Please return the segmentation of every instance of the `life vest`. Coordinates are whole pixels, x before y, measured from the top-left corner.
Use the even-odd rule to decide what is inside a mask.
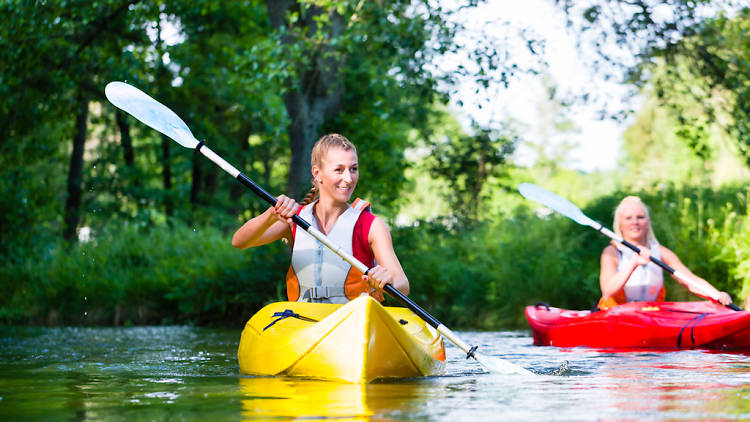
[[[345,303],[363,294],[368,294],[382,302],[384,298],[382,292],[372,289],[368,282],[362,280],[362,273],[303,230],[298,230],[294,224],[292,231],[294,241],[292,247],[292,258],[286,279],[288,301],[328,303]],[[357,198],[346,211],[340,215],[327,236],[333,243],[340,246],[346,252],[370,267],[374,265],[374,256],[369,244],[368,236],[371,225],[375,217],[370,211],[370,204]],[[313,215],[315,201],[299,209],[298,213],[302,219],[310,223],[312,227],[320,230]]]
[[[664,301],[665,297],[665,290],[663,280],[663,272],[661,268],[652,262],[645,265],[640,265],[635,268],[623,288],[614,295],[607,298],[602,297],[598,305],[599,309],[607,309],[627,302],[642,301]],[[617,271],[621,271],[625,268],[629,267],[636,256],[635,252],[623,246],[612,242],[617,249],[618,262]],[[651,253],[654,258],[661,259],[660,251],[658,242],[652,242],[650,246]]]

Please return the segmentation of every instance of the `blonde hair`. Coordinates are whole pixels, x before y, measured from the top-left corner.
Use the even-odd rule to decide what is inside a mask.
[[[356,154],[356,148],[354,144],[342,135],[335,133],[322,136],[313,147],[311,155],[311,167],[315,166],[322,167],[323,160],[330,150],[337,148],[347,151],[353,150]],[[319,189],[317,181],[313,179],[312,182],[312,187],[305,196],[300,205],[307,205],[319,197]]]
[[[618,236],[622,237],[622,232],[620,226],[620,219],[626,202],[635,202],[641,206],[648,222],[648,231],[646,240],[648,244],[647,246],[658,242],[653,231],[650,215],[647,207],[638,196],[626,196],[618,205],[615,210],[614,216],[613,227],[614,231]]]

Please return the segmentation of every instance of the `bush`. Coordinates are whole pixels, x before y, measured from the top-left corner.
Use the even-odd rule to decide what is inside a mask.
[[[209,228],[197,230],[182,226],[171,228],[163,226],[146,231],[133,226],[116,227],[110,226],[90,242],[69,246],[63,242],[52,245],[45,254],[16,265],[6,266],[0,270],[7,281],[0,309],[0,319],[6,323],[26,322],[48,324],[102,324],[219,323],[237,323],[246,319],[263,304],[279,298],[277,284],[281,283],[288,259],[281,245],[244,251],[234,249],[226,235]]]
[[[6,260],[0,267],[0,324],[160,324],[164,323],[241,324],[266,303],[284,299],[284,276],[289,263],[289,252],[281,242],[240,252],[230,246],[229,235],[213,228],[193,229],[175,222],[173,226],[109,225],[95,234],[94,241],[73,245],[61,242],[37,245],[31,250],[17,250],[15,256],[27,256],[26,260]],[[411,298],[451,327],[483,329],[526,328],[523,307],[542,301],[564,308],[588,309],[599,299],[599,256],[609,240],[594,230],[579,225],[563,217],[542,212],[525,203],[506,217],[483,223],[457,227],[455,220],[447,223],[421,221],[414,226],[395,228],[392,232],[396,252],[411,282]],[[656,234],[662,244],[673,250],[691,270],[732,295],[738,303],[750,294],[750,194],[743,186],[718,189],[663,187],[639,194],[650,209]],[[614,208],[626,193],[618,192],[595,200],[584,209],[584,213],[610,228]],[[669,300],[691,300],[698,299],[665,276]]]
[[[485,329],[527,327],[522,308],[542,301],[561,308],[590,309],[599,299],[599,257],[609,239],[592,229],[581,226],[563,217],[518,208],[513,217],[471,228],[449,229],[440,224],[421,222],[415,226],[394,230],[394,244],[411,283],[412,298],[449,325]],[[744,187],[728,187],[718,190],[666,186],[650,192],[636,192],[649,207],[656,235],[660,242],[674,251],[693,272],[710,281],[716,288],[729,292],[738,303],[750,293],[750,218],[747,205],[750,197]],[[585,214],[611,228],[614,209],[621,199],[629,193],[616,192],[593,202],[583,210]],[[700,300],[665,274],[668,300]]]

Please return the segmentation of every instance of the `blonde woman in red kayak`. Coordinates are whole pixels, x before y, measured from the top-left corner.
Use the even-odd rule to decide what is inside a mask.
[[[639,301],[664,301],[665,291],[663,280],[663,271],[659,266],[650,261],[649,256],[659,259],[678,272],[686,275],[692,279],[693,283],[687,283],[675,277],[675,279],[696,295],[702,296],[699,291],[714,293],[722,305],[732,304],[731,296],[725,292],[720,292],[708,282],[692,273],[671,250],[659,244],[654,234],[647,207],[637,196],[628,196],[622,200],[615,211],[613,227],[615,232],[629,242],[641,249],[640,255],[621,245],[612,243],[605,248],[601,256],[600,282],[602,297],[599,302],[599,309],[606,309],[626,302]]]
[[[389,230],[383,221],[371,213],[369,204],[358,199],[349,203],[359,177],[359,164],[355,146],[343,136],[338,134],[328,134],[319,139],[313,148],[311,158],[311,170],[313,178],[313,187],[301,204],[283,194],[278,197],[276,205],[250,220],[234,233],[232,245],[240,249],[263,245],[279,239],[285,239],[292,247],[292,260],[287,276],[287,296],[290,301],[299,301],[333,303],[344,303],[363,294],[369,294],[382,301],[382,288],[389,283],[407,296],[409,292],[409,282],[394,251]],[[366,277],[303,230],[298,230],[291,219],[297,214],[371,269]]]

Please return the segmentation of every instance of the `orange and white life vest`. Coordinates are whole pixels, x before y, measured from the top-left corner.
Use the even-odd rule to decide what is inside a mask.
[[[665,291],[663,279],[663,272],[662,268],[652,262],[645,265],[639,265],[634,269],[622,290],[615,295],[609,298],[601,298],[599,305],[600,310],[628,302],[641,301],[663,301],[665,297]],[[612,243],[617,249],[618,262],[617,269],[618,272],[630,267],[633,261],[636,257],[636,253],[623,245]],[[651,254],[654,258],[661,259],[660,251],[658,242],[652,242],[649,247]]]
[[[382,293],[371,288],[367,282],[362,280],[362,273],[303,230],[297,230],[296,224],[292,231],[294,239],[291,264],[287,274],[287,300],[294,301],[344,304],[362,294],[369,294],[381,301],[385,300]],[[374,216],[369,210],[370,204],[358,198],[344,213],[339,216],[331,230],[325,235],[335,244],[341,246],[344,251],[353,256],[369,267],[374,266],[374,256],[369,245],[368,235]],[[312,214],[316,201],[301,208],[298,214],[313,227],[320,230]]]

